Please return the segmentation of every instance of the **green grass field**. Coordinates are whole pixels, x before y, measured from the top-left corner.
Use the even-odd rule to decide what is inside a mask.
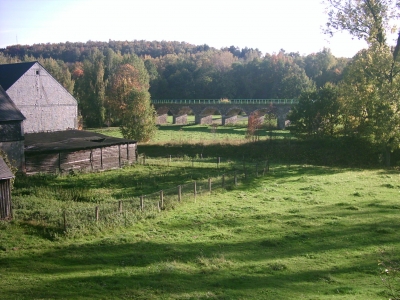
[[[397,275],[391,268],[398,266],[400,245],[398,235],[400,206],[398,202],[400,190],[400,173],[396,170],[353,168],[281,163],[275,161],[266,176],[252,177],[226,189],[217,189],[194,200],[190,198],[161,212],[135,219],[135,224],[108,229],[99,225],[98,230],[87,235],[65,236],[50,236],[43,224],[20,219],[0,224],[0,299],[384,299],[395,298],[387,284],[392,284],[395,296],[400,286]],[[186,180],[199,179],[218,174],[218,169],[191,165],[189,160],[186,166],[159,165],[135,166],[106,172],[63,176],[37,176],[17,179],[13,196],[20,210],[40,211],[41,207],[51,210],[65,206],[87,206],[111,199],[117,201],[131,195],[155,192],[166,186],[179,184]],[[72,195],[82,196],[74,201],[66,199]]]
[[[217,142],[221,144],[239,144],[248,142],[250,140],[246,136],[247,129],[246,124],[240,123],[234,125],[221,126],[199,125],[190,124],[186,125],[179,125],[167,124],[158,126],[158,130],[156,135],[148,144],[156,145],[165,143],[172,144],[211,144]],[[258,131],[257,135],[259,139],[279,139],[291,137],[289,131],[273,130],[262,129]],[[118,137],[122,137],[118,127],[108,127],[100,129],[88,129],[107,135]]]

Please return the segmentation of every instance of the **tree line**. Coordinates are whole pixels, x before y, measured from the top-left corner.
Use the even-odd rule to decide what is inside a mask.
[[[15,45],[0,50],[0,63],[8,63],[37,60],[79,100],[79,109],[86,127],[97,127],[106,124],[119,126],[120,118],[118,112],[113,85],[116,77],[121,77],[122,65],[131,65],[140,76],[139,81],[141,86],[148,91],[153,99],[177,99],[188,98],[192,99],[247,98],[298,98],[302,91],[320,87],[327,82],[337,83],[341,80],[343,71],[350,59],[344,58],[337,58],[326,48],[319,52],[303,56],[298,53],[287,53],[283,50],[277,53],[263,55],[258,49],[245,48],[241,49],[233,46],[217,50],[206,45],[197,46],[185,43],[173,42],[148,42],[144,41],[124,42],[113,41],[105,42],[94,42],[82,43],[38,44],[30,46]],[[125,77],[130,75],[125,71]],[[72,51],[77,55],[71,56]],[[134,79],[124,78],[129,81]]]

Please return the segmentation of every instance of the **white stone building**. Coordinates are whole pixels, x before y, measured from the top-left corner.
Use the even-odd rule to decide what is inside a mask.
[[[23,123],[24,131],[26,133],[47,132],[60,131],[78,128],[78,106],[77,101],[52,75],[51,76],[39,62],[27,62],[25,63],[5,64],[0,66],[0,84],[21,112],[26,118]]]

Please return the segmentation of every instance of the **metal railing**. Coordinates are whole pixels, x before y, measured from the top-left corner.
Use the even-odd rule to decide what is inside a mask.
[[[298,99],[228,99],[230,100],[222,99],[155,99],[151,100],[152,104],[298,104]]]

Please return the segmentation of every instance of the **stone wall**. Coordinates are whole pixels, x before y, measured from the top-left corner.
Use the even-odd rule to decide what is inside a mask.
[[[184,125],[188,124],[187,123],[187,115],[182,115],[180,116],[173,116],[173,124]]]
[[[224,116],[222,118],[222,125],[235,124],[237,123],[237,115],[232,116],[228,117]]]
[[[213,116],[211,115],[206,116],[202,116],[196,115],[195,118],[195,122],[196,124],[209,125],[213,123]]]
[[[158,125],[162,124],[166,124],[167,123],[167,119],[168,115],[166,114],[161,114],[163,115],[158,115],[156,120],[156,124]]]

